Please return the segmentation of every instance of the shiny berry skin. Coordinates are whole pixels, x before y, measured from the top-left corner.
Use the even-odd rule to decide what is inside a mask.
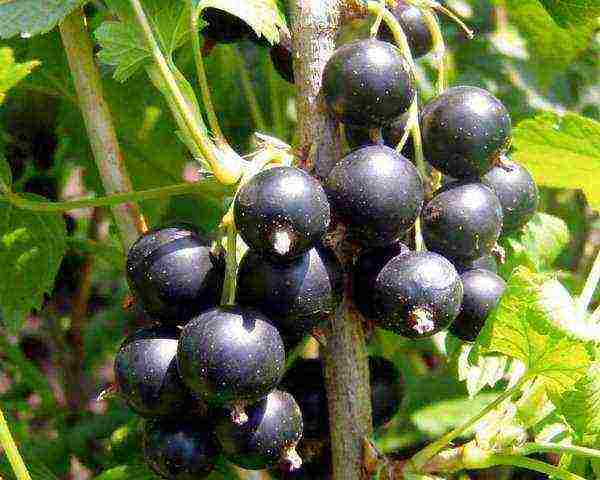
[[[298,468],[301,464],[301,460],[295,450],[296,445],[302,436],[302,415],[299,406],[290,394],[279,390],[274,390],[265,399],[247,408],[248,420],[242,426],[235,423],[227,416],[223,416],[215,427],[215,432],[218,439],[228,460],[244,469],[259,470],[280,463],[289,463]]]
[[[452,262],[455,266],[460,275],[461,274],[468,270],[475,269],[481,269],[489,271],[493,273],[498,273],[498,265],[496,260],[493,255],[485,255],[474,260],[462,261],[457,261],[453,260]]]
[[[297,168],[284,166],[261,171],[239,189],[234,206],[235,222],[240,235],[249,247],[263,255],[279,260],[290,260],[310,250],[325,234],[330,222],[330,209],[328,200],[324,190],[318,181],[305,172]]]
[[[409,252],[392,258],[383,267],[372,283],[369,293],[372,304],[367,311],[362,312],[366,315],[373,314],[372,319],[378,326],[406,337],[416,339],[430,336],[448,327],[459,313],[463,292],[462,284],[460,278],[453,265],[442,256],[432,252]]]
[[[408,63],[398,48],[389,43],[371,39],[354,41],[339,47],[330,58],[324,69],[322,87],[327,104],[338,120],[346,124],[371,128],[382,127],[409,109],[415,95],[415,82]]]
[[[132,292],[148,314],[166,324],[175,325],[185,324],[191,317],[218,304],[221,295],[224,278],[224,258],[215,255],[211,252],[209,243],[192,230],[174,227],[169,227],[150,231],[138,239],[130,249],[127,259],[127,279]]]
[[[151,417],[180,415],[182,411],[190,411],[193,405],[191,394],[179,377],[176,358],[179,334],[177,328],[163,326],[143,329],[139,330],[125,339],[120,348],[115,358],[114,370],[118,392],[135,412],[144,417]]]
[[[475,341],[491,311],[497,306],[506,288],[506,284],[502,278],[491,272],[481,269],[473,269],[465,272],[460,276],[463,283],[464,291],[463,301],[460,313],[450,328],[451,333],[462,340],[470,342]]]
[[[209,403],[234,407],[257,401],[263,398],[276,387],[284,373],[285,363],[285,354],[283,342],[277,330],[268,319],[258,312],[237,307],[217,307],[194,318],[186,325],[181,333],[177,355],[178,367],[181,377],[191,390],[199,394]]]
[[[491,253],[499,237],[502,227],[502,210],[499,200],[490,188],[481,183],[465,181],[448,184],[437,192],[430,202],[426,204],[421,215],[422,221],[423,236],[428,249],[453,259],[463,262],[476,259],[480,257]]]
[[[335,212],[348,227],[348,234],[352,240],[371,246],[381,246],[391,243],[412,227],[422,207],[424,194],[422,181],[418,172],[411,162],[389,147],[376,145],[364,147],[352,152],[336,164],[327,178],[325,187]]]
[[[223,10],[215,8],[208,8],[203,11],[202,17],[208,24],[201,32],[205,37],[220,43],[229,43],[239,41],[251,37],[257,37],[253,29],[245,22],[241,19]]]
[[[147,420],[144,426],[143,439],[143,450],[146,461],[150,468],[162,478],[170,480],[200,480],[208,477],[213,469],[220,452],[213,438],[213,433],[206,419],[185,419]]]
[[[373,427],[377,428],[389,422],[398,411],[402,401],[403,395],[403,391],[400,373],[392,362],[382,357],[374,356],[369,356],[369,363]]]
[[[407,37],[411,52],[414,58],[422,57],[431,51],[433,47],[433,39],[422,13],[419,8],[408,4],[402,0],[397,0],[394,6],[390,6],[390,10],[399,23]],[[394,42],[394,38],[391,31],[383,21],[378,34],[378,39],[389,42]]]
[[[283,338],[293,340],[300,339],[325,322],[334,313],[342,301],[343,287],[343,273],[342,268],[332,251],[320,246],[310,250],[299,257],[288,263],[271,262],[266,258],[251,250],[246,253],[239,265],[237,285],[237,301],[239,305],[253,308],[265,314],[279,330]]]
[[[429,102],[423,109],[421,115],[421,127],[425,157],[427,161],[440,171],[455,178],[460,179],[484,175],[495,165],[508,146],[511,132],[511,120],[506,108],[497,98],[485,90],[469,86],[452,87]]]
[[[492,189],[498,198],[502,207],[503,215],[503,225],[502,234],[510,233],[520,229],[532,218],[536,211],[539,203],[538,188],[530,173],[522,166],[503,157],[502,165],[493,168],[482,177],[481,181]]]

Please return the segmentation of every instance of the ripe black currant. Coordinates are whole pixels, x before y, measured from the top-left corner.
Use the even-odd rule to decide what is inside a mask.
[[[433,38],[420,9],[419,8],[408,4],[402,0],[396,0],[395,5],[391,6],[390,9],[402,28],[407,37],[411,52],[414,58],[418,58],[423,56],[430,52],[433,47]],[[391,31],[383,21],[379,29],[378,39],[389,42],[394,42],[394,38]]]
[[[463,301],[460,313],[453,324],[450,327],[450,332],[462,340],[471,342],[476,339],[484,325],[486,320],[490,313],[498,304],[505,290],[506,285],[503,279],[492,272],[481,269],[473,269],[465,272],[460,276],[463,283],[464,293]]]
[[[496,260],[493,255],[485,255],[474,260],[460,261],[453,261],[453,263],[460,275],[461,274],[468,270],[473,269],[481,269],[489,271],[493,273],[498,273],[498,265]]]
[[[511,129],[510,117],[504,105],[495,97],[485,90],[476,87],[461,86],[451,88],[429,102],[423,109],[421,115],[421,126],[425,159],[442,172],[458,179],[483,175],[499,162],[499,158],[508,146]]]
[[[334,166],[326,181],[327,193],[341,220],[347,223],[349,236],[354,240],[372,246],[381,246],[392,242],[412,227],[421,209],[424,195],[423,184],[418,172],[411,162],[389,147],[377,145],[364,147],[352,152]]]
[[[178,373],[176,356],[179,335],[176,327],[162,327],[145,328],[136,332],[124,340],[115,358],[114,368],[116,381],[119,392],[134,411],[140,415],[148,417],[179,415],[181,411],[189,411],[193,400],[190,393],[181,380]]]
[[[292,167],[277,167],[260,172],[239,189],[234,205],[235,223],[242,238],[253,250],[277,260],[288,260],[298,256],[312,248],[325,234],[330,221],[330,208],[326,194],[318,181],[302,170]]]
[[[202,18],[209,24],[202,30],[202,34],[207,38],[219,43],[230,43],[253,37],[258,38],[252,28],[245,22],[241,19],[223,10],[216,8],[208,8],[203,11]]]
[[[237,301],[239,305],[254,308],[265,314],[276,326],[287,344],[300,339],[327,320],[335,311],[341,302],[343,290],[343,275],[342,268],[332,251],[319,245],[288,263],[274,263],[250,249],[243,258],[238,268]]]
[[[170,227],[151,231],[138,239],[130,249],[127,260],[127,280],[132,291],[149,315],[171,325],[182,325],[195,315],[218,304],[221,294],[224,277],[224,263],[222,257],[213,254],[207,241],[191,230],[182,228]]]
[[[146,461],[153,471],[163,478],[170,480],[199,480],[208,477],[213,469],[220,450],[214,441],[212,429],[208,424],[208,420],[200,419],[171,419],[145,421],[143,437],[143,448]]]
[[[434,334],[448,327],[458,314],[463,294],[462,284],[460,278],[453,265],[442,256],[432,252],[408,252],[394,257],[386,263],[370,286],[369,290],[371,305],[363,314],[370,316],[377,325],[409,338],[423,338]]]
[[[342,123],[373,128],[383,126],[407,111],[415,95],[414,79],[407,61],[396,47],[389,43],[373,39],[355,41],[342,46],[336,50],[326,65],[323,75],[323,92],[329,108]]]
[[[392,418],[399,410],[403,395],[403,391],[400,373],[392,362],[382,357],[374,356],[369,356],[369,362],[373,427],[377,428],[389,422]]]
[[[279,390],[274,390],[265,399],[247,408],[249,420],[242,425],[235,424],[228,416],[223,416],[217,424],[215,430],[218,439],[228,460],[243,468],[255,470],[263,469],[281,462],[290,464],[294,468],[299,468],[302,462],[295,449],[296,445],[302,436],[302,416],[299,406],[290,394]]]
[[[459,261],[470,261],[491,253],[498,239],[502,226],[502,209],[499,201],[493,191],[482,183],[463,181],[449,184],[439,190],[432,199],[423,209],[422,215],[423,225],[423,236],[428,249]]]
[[[530,173],[522,166],[503,157],[502,165],[493,168],[482,177],[482,182],[491,188],[497,196],[502,207],[503,217],[503,225],[502,234],[513,232],[524,226],[532,217],[537,209],[539,201],[537,186]]]
[[[232,416],[242,424],[245,418],[243,408],[245,404],[262,399],[277,386],[283,375],[285,366],[285,354],[283,342],[276,328],[261,314],[255,311],[238,307],[219,307],[208,311],[191,320],[184,328],[180,337],[177,355],[179,372],[185,384],[211,404],[224,405],[233,409]]]

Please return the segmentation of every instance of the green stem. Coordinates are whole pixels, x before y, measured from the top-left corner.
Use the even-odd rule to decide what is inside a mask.
[[[192,49],[196,67],[198,80],[201,90],[203,102],[206,110],[209,125],[214,136],[224,143],[225,138],[221,130],[220,125],[214,107],[211,96],[201,51],[198,20],[200,15],[201,7],[195,7],[190,4],[191,12],[190,23],[191,27]]]
[[[415,162],[418,170],[424,183],[428,181],[428,177],[426,164],[424,154],[420,126],[418,108],[418,99],[416,94],[410,109],[411,134],[412,134],[414,152],[415,156]],[[415,224],[415,247],[417,251],[424,251],[424,246],[420,218],[418,218]]]
[[[544,462],[520,456],[495,454],[490,456],[491,466],[514,466],[546,474],[553,478],[561,480],[585,480],[584,478]]]
[[[18,480],[31,480],[31,477],[14,441],[2,410],[0,408],[0,443],[9,461],[17,479]]]
[[[444,38],[438,21],[430,8],[424,8],[421,10],[424,19],[432,36],[433,42],[433,48],[437,55],[438,65],[438,82],[437,86],[438,94],[443,93],[447,87],[446,62],[445,55],[446,57],[446,50]]]
[[[202,184],[192,183],[185,183],[170,186],[138,191],[109,195],[101,197],[81,200],[77,200],[61,202],[46,202],[25,198],[13,192],[4,192],[5,198],[10,203],[16,207],[26,210],[41,212],[63,212],[82,208],[86,208],[106,206],[113,206],[131,202],[169,197],[173,196],[199,193],[199,190],[205,191]]]
[[[256,129],[262,132],[267,132],[267,128],[262,111],[252,85],[245,62],[239,52],[238,48],[234,46],[230,46],[231,53],[237,64],[240,75],[240,79],[242,86],[242,88],[249,104],[251,116],[255,125]]]
[[[578,307],[579,318],[584,318],[585,314],[600,280],[600,250],[595,259],[581,294],[578,299],[577,303]],[[595,316],[596,312],[592,315]]]
[[[270,105],[272,116],[272,124],[278,138],[287,140],[284,111],[280,99],[280,92],[277,88],[277,80],[278,74],[273,65],[272,62],[269,62],[268,73],[268,85],[270,101]]]
[[[225,278],[221,301],[221,305],[231,305],[235,303],[237,267],[237,233],[234,225],[230,224],[227,228],[227,245]]]
[[[600,450],[574,445],[566,445],[544,442],[533,442],[529,443],[526,443],[514,451],[520,455],[527,456],[536,453],[546,453],[569,454],[585,457],[600,459]]]
[[[150,24],[147,18],[140,0],[130,0],[138,23],[141,28],[154,60],[166,84],[171,92],[183,120],[193,139],[198,145],[203,155],[210,164],[214,174],[219,181],[226,185],[235,184],[241,177],[243,168],[240,162],[232,156],[226,155],[217,155],[215,151],[216,147],[213,143],[205,134],[196,122],[196,119],[187,102],[155,38]]]
[[[495,409],[507,399],[519,391],[524,384],[529,380],[529,376],[525,375],[511,388],[500,395],[492,402],[463,424],[443,436],[420,451],[412,457],[411,462],[414,471],[418,471],[434,456],[443,449],[451,442],[470,428],[489,413]]]

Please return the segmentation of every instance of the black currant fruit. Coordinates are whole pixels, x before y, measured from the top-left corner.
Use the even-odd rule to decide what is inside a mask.
[[[376,40],[358,40],[342,46],[336,50],[325,66],[322,86],[327,104],[338,120],[346,124],[371,128],[380,127],[390,122],[409,109],[415,95],[415,82],[408,63],[398,48],[389,43]]]
[[[496,259],[493,255],[485,255],[474,260],[460,261],[453,261],[453,263],[460,275],[461,274],[468,270],[475,269],[481,269],[489,271],[493,273],[498,273],[498,265]]]
[[[215,8],[208,8],[203,11],[202,18],[209,24],[202,30],[202,34],[207,38],[220,43],[229,43],[239,41],[248,38],[254,37],[258,38],[252,28],[245,22],[241,19],[223,10]]]
[[[290,83],[294,84],[293,58],[292,51],[292,44],[291,39],[286,35],[280,34],[280,43],[271,47],[270,52],[270,56],[275,69],[283,79]]]
[[[146,461],[153,471],[163,478],[170,480],[199,480],[208,477],[213,469],[220,452],[213,438],[213,432],[207,421],[203,424],[199,419],[189,419],[181,420],[170,419],[166,420],[149,420],[145,423],[143,438],[143,448]]]
[[[503,224],[502,235],[521,229],[532,217],[537,209],[539,201],[537,186],[530,173],[522,166],[503,157],[502,166],[494,167],[482,177],[482,182],[491,188],[497,196],[502,207],[503,217]]]
[[[173,416],[191,410],[193,400],[189,391],[180,379],[177,367],[178,330],[174,327],[164,327],[143,328],[124,340],[115,358],[114,368],[117,387],[119,392],[134,411],[143,417]]]
[[[376,314],[372,309],[372,300],[371,296],[375,281],[383,268],[392,258],[409,253],[410,251],[409,247],[401,242],[398,241],[384,247],[373,248],[365,250],[358,258],[353,271],[353,295],[355,303],[364,314],[369,318],[373,318]]]
[[[453,265],[442,256],[432,252],[411,252],[396,256],[386,263],[377,276],[370,289],[371,307],[362,313],[366,315],[374,314],[371,318],[378,326],[409,338],[415,339],[430,336],[448,327],[459,313],[463,292],[462,284],[460,278]]]
[[[330,208],[326,194],[318,181],[302,170],[292,167],[276,167],[258,173],[247,183],[241,187],[236,197],[234,208],[235,222],[241,236],[248,246],[261,254],[277,260],[289,260],[311,249],[326,233],[330,220]]]
[[[266,317],[255,311],[238,307],[219,307],[208,311],[192,319],[184,328],[180,337],[177,355],[179,372],[185,384],[211,404],[224,405],[233,409],[232,415],[241,423],[245,420],[243,408],[246,404],[260,400],[276,387],[283,375],[285,366],[285,354],[283,342],[277,330]]]
[[[483,175],[499,162],[500,157],[508,147],[511,129],[510,117],[504,105],[495,97],[485,90],[476,87],[460,86],[451,88],[429,102],[423,109],[421,115],[421,127],[425,157],[429,163],[442,172],[458,179]]]
[[[485,255],[489,255],[496,244],[502,228],[502,210],[499,200],[490,188],[481,183],[464,181],[451,183],[439,190],[428,204],[423,208],[422,217],[423,236],[428,249],[461,262],[474,260]]]
[[[464,291],[463,301],[461,311],[455,321],[450,327],[450,332],[457,337],[465,341],[472,342],[476,339],[484,325],[486,320],[490,313],[498,304],[506,288],[506,284],[502,278],[491,272],[481,269],[473,269],[465,272],[461,275]]]
[[[376,145],[364,147],[352,152],[334,166],[326,181],[327,192],[336,212],[348,226],[350,238],[361,243],[372,246],[381,246],[391,243],[412,227],[421,209],[424,195],[423,184],[418,172],[411,162],[389,147]]]
[[[208,242],[192,230],[174,227],[154,230],[147,233],[138,239],[130,249],[127,260],[127,279],[132,292],[149,315],[171,325],[182,325],[195,315],[218,304],[221,295],[224,278],[224,263],[222,258],[212,253]]]
[[[326,389],[322,363],[319,359],[303,359],[297,361],[286,373],[281,383],[280,388],[290,393],[298,404],[302,413],[303,425],[303,436],[307,439],[320,439],[326,437],[329,433],[329,418]]]
[[[408,4],[402,0],[396,0],[395,5],[391,6],[390,10],[399,23],[407,37],[411,52],[414,58],[422,57],[431,51],[433,47],[433,38],[420,9],[419,8]],[[394,38],[391,31],[383,21],[379,29],[378,39],[389,42],[394,42]]]
[[[400,373],[392,362],[384,358],[376,356],[370,356],[369,361],[371,396],[373,427],[377,428],[389,422],[398,411],[403,397],[403,391]]]
[[[279,330],[284,339],[300,339],[327,320],[335,311],[341,302],[343,291],[343,271],[333,252],[321,246],[312,249],[288,263],[271,262],[257,252],[249,250],[240,263],[238,271],[237,292],[237,303],[242,306],[254,308],[265,314]]]
[[[280,463],[290,464],[294,468],[299,468],[302,462],[295,449],[296,445],[302,436],[302,416],[299,406],[290,394],[279,390],[274,390],[265,399],[247,408],[249,420],[242,425],[235,424],[228,416],[224,416],[216,425],[215,430],[218,439],[228,460],[235,464],[247,469],[258,470]]]

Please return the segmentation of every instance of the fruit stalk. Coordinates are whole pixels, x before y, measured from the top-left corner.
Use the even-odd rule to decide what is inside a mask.
[[[124,193],[132,191],[132,187],[120,149],[118,139],[109,109],[105,99],[98,69],[94,59],[91,40],[87,32],[82,9],[77,9],[65,18],[60,25],[60,32],[75,85],[79,104],[85,123],[92,150],[105,190],[109,193]],[[111,208],[118,227],[123,245],[127,249],[146,228],[145,221],[136,203],[128,203]]]
[[[17,480],[31,480],[31,477],[14,441],[9,429],[7,422],[1,409],[0,410],[0,445],[4,451],[15,474]]]
[[[333,470],[333,478],[337,480],[362,478],[362,439],[371,434],[372,428],[368,362],[363,327],[363,319],[353,305],[347,293],[344,301],[332,320],[323,351],[324,355],[326,384],[329,407]],[[334,42],[341,12],[341,2],[337,0],[298,0],[293,4],[292,23],[292,35],[293,51],[299,53],[294,62],[294,73],[298,90],[297,102],[301,151],[307,157],[302,159],[302,166],[308,170],[313,170],[319,176],[326,176],[341,155],[341,140],[335,125],[319,95],[323,68],[336,47]],[[347,266],[350,258],[342,252],[343,238],[338,238],[337,243],[338,258]]]

